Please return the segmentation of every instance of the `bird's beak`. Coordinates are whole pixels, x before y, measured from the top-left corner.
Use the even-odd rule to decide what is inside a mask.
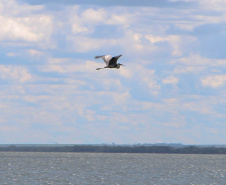
[[[119,58],[123,55],[118,55],[120,56],[116,56],[116,58]]]

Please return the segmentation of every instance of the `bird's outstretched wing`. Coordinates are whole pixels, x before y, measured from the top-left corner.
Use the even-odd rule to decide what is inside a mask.
[[[111,67],[115,67],[117,64],[117,60],[123,55],[117,55],[119,56],[112,57],[110,61],[109,60],[109,65],[107,66]]]
[[[111,55],[104,55],[102,56],[96,56],[95,59],[102,58],[108,67],[109,63],[109,62],[111,59],[112,58]]]

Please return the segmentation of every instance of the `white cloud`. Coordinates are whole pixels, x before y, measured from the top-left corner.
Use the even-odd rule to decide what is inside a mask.
[[[89,29],[87,27],[83,26],[79,25],[81,24],[75,23],[72,25],[72,30],[74,34],[83,33],[88,33],[89,31]]]
[[[120,68],[120,75],[127,78],[131,78],[133,76],[133,72],[129,69],[123,66]]]
[[[21,16],[21,14],[29,14],[33,12],[42,10],[45,7],[41,5],[29,5],[25,3],[21,4],[19,3],[15,0],[0,0],[0,14],[7,16],[9,15],[16,16]]]
[[[131,23],[130,15],[129,15],[122,13],[115,13],[113,12],[117,12],[117,8],[112,10],[110,13],[108,10],[100,8],[98,9],[88,8],[90,9],[85,9],[83,12],[79,13],[80,9],[80,7],[79,6],[75,6],[70,10],[74,10],[71,13],[70,22],[72,26],[72,32],[75,34],[81,34],[85,35],[86,34],[93,33],[95,29],[95,26],[100,25],[115,25],[115,26],[119,25],[124,27],[129,24],[130,21]]]
[[[87,25],[84,25],[84,24],[81,19],[81,16],[79,14],[79,6],[75,6],[71,7],[66,10],[68,14],[69,11],[69,14],[67,18],[69,20],[66,22],[59,21],[61,22],[59,22],[59,26],[60,30],[65,31],[67,32],[64,34],[68,34],[68,30],[64,30],[65,24],[68,24],[69,22],[69,27],[70,25],[72,29],[72,33],[75,34],[83,34],[83,35],[88,33],[92,33],[93,31],[93,27],[92,29],[87,27]]]
[[[52,63],[56,63],[54,64],[39,66],[39,69],[44,72],[52,72],[63,73],[67,73],[84,72],[96,72],[96,68],[98,68],[101,64],[96,63],[98,62],[90,61],[83,61],[85,62],[78,61],[77,63],[73,64],[69,62],[68,63],[68,59],[54,59],[52,58],[48,60]],[[63,62],[65,63],[62,63]]]
[[[223,10],[221,11],[225,10],[226,4],[225,0],[198,0],[200,1],[192,0],[169,0],[173,2],[175,1],[175,2],[179,1],[190,2],[194,2],[199,4],[198,8],[201,9],[209,10],[214,11],[218,11]]]
[[[93,10],[95,9],[86,9],[82,14],[81,16],[82,22],[93,24],[98,24],[96,23],[103,24],[105,21],[107,16],[107,12],[103,9]]]
[[[187,48],[185,46],[190,44],[196,41],[195,37],[190,36],[180,35],[167,35],[165,34],[161,35],[157,32],[153,34],[149,34],[150,31],[148,29],[146,33],[138,32],[140,31],[136,32],[134,30],[127,28],[125,28],[126,37],[123,38],[121,42],[117,42],[125,47],[127,46],[127,50],[131,50],[130,52],[137,55],[138,54],[142,55],[148,53],[152,54],[159,53],[163,53],[170,52],[172,56],[183,56],[184,52],[187,51],[183,48]]]
[[[182,57],[178,59],[173,59],[172,64],[180,63],[184,64],[188,66],[204,67],[211,66],[226,66],[226,59],[216,59],[206,58],[201,56],[197,54],[192,54],[187,57]]]
[[[100,49],[104,47],[109,49],[113,47],[117,47],[126,48],[125,52],[132,53],[136,55],[142,55],[147,52],[152,53],[160,52],[160,50],[165,50],[170,51],[173,56],[179,56],[183,55],[183,48],[180,46],[184,46],[192,42],[194,42],[195,38],[190,36],[178,35],[168,35],[165,33],[169,27],[164,24],[160,23],[154,26],[147,25],[149,27],[142,28],[137,27],[137,24],[143,16],[150,16],[150,11],[154,12],[152,16],[160,12],[149,8],[137,8],[141,10],[145,10],[143,14],[138,13],[132,9],[125,11],[125,8],[117,8],[113,7],[105,9],[100,8],[96,9],[91,8],[83,10],[82,12],[80,6],[75,6],[77,7],[72,7],[70,13],[71,17],[69,18],[72,30],[73,35],[67,32],[67,41],[69,46],[76,52],[86,52]],[[95,28],[95,27],[99,25],[113,25],[119,28],[121,35],[117,39],[113,39],[110,37],[107,39],[99,38],[95,38]],[[157,44],[162,42],[167,42],[169,45],[160,46]],[[90,36],[90,33],[94,34],[94,35]],[[63,28],[64,22],[63,24],[61,28]],[[107,10],[111,9],[111,11]]]
[[[0,40],[23,40],[33,42],[37,41],[40,39],[38,35],[32,32],[29,27],[24,25],[24,24],[19,21],[21,20],[16,20],[12,18],[10,18],[0,17],[0,23],[4,25],[1,30],[0,33]]]
[[[19,66],[12,66],[0,65],[0,77],[5,80],[9,80],[18,81],[22,83],[24,83],[29,82],[33,80],[32,76],[25,67]]]
[[[225,0],[200,0],[199,2],[204,9],[218,11],[225,11],[226,7],[226,3]]]
[[[141,79],[143,83],[147,85],[147,86],[150,90],[150,93],[154,95],[157,95],[159,92],[161,87],[162,86],[158,85],[157,81],[153,79],[149,76],[145,76],[147,77],[144,77]]]
[[[117,15],[119,14],[113,14],[107,22],[107,24],[113,25],[117,25],[126,26],[130,24],[132,20],[130,20],[130,15],[125,15],[123,14],[119,15],[121,14]]]
[[[81,9],[77,6],[71,9],[75,10],[69,14],[72,16],[69,19],[73,34],[68,33],[68,35],[66,38],[67,41],[72,50],[76,52],[87,52],[93,50],[97,50],[103,48],[111,48],[117,46],[117,47],[121,46],[125,44],[125,40],[119,37],[116,39],[114,38],[114,34],[112,34],[112,37],[106,38],[95,38],[95,36],[90,36],[90,34],[95,34],[95,30],[96,26],[102,25],[103,26],[112,25],[116,27],[119,27],[122,32],[127,32],[127,26],[131,23],[132,19],[130,19],[131,15],[122,13],[116,13],[118,8],[112,8],[111,13],[107,10],[101,8],[97,9],[91,9],[93,8],[86,9],[80,13]],[[128,38],[126,41],[130,40]]]
[[[106,9],[96,9],[98,10],[92,9],[91,8],[86,10],[81,14],[81,22],[85,23],[94,24],[101,24],[114,25],[118,25],[127,24],[132,21],[128,18],[131,16],[123,13],[122,11],[122,13],[118,12],[120,13],[116,12],[119,11],[117,8],[111,9],[113,11],[107,11],[110,9],[104,10]]]
[[[7,132],[14,133],[19,132],[19,129],[14,126],[3,126],[0,128],[0,132]]]
[[[154,89],[159,90],[160,86],[156,84],[158,83],[157,82],[155,80],[151,79],[149,77],[145,77],[141,80],[146,83],[150,89]],[[159,91],[151,91],[155,94]]]
[[[3,26],[1,27],[0,32],[0,40],[5,44],[7,43],[14,44],[17,42],[21,47],[24,41],[28,46],[28,42],[33,43],[39,44],[39,47],[53,47],[53,44],[49,44],[46,46],[51,40],[52,28],[52,18],[51,16],[39,13],[34,14],[35,11],[43,10],[43,6],[32,6],[25,4],[21,5],[17,2],[13,0],[5,1],[7,0],[0,0],[0,4],[2,8],[0,11],[0,21]],[[43,42],[44,44],[40,44]]]
[[[98,49],[102,47],[104,45],[106,45],[108,42],[108,40],[105,40],[105,44],[104,43],[103,40],[101,41],[98,39],[86,37],[77,37],[76,39],[76,37],[73,39],[70,38],[70,40],[73,40],[74,50],[77,52],[86,52],[92,50]]]
[[[9,52],[5,54],[9,57],[25,57],[23,56],[29,57],[29,56],[36,60],[40,59],[40,57],[44,55],[44,52],[34,49],[28,49],[23,51],[17,52],[19,51]]]
[[[211,76],[206,76],[202,78],[201,77],[201,82],[203,86],[208,86],[214,88],[216,88],[222,86],[226,83],[226,75],[215,75]]]
[[[175,77],[173,76],[169,76],[161,81],[165,84],[177,84],[178,83],[178,79]]]
[[[34,49],[29,49],[28,52],[31,56],[36,57],[40,57],[42,54],[43,53],[39,51]]]
[[[177,74],[184,73],[194,73],[198,74],[199,72],[204,70],[205,68],[206,67],[202,67],[198,66],[200,67],[190,66],[180,66],[176,67],[173,71],[173,73]]]

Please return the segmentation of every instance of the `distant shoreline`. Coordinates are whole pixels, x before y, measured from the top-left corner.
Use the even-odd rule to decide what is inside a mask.
[[[40,145],[0,145],[0,152],[75,152],[79,153],[83,152],[92,153],[159,153],[164,154],[162,153],[169,154],[226,154],[226,148],[224,147],[205,147],[189,146],[177,148],[176,147],[164,146],[155,146],[133,145],[81,145],[48,145],[44,146]]]

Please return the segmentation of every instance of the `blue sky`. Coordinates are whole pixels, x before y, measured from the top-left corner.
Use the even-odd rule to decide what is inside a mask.
[[[226,2],[222,0],[172,0],[108,1],[74,0],[69,1],[47,0],[32,1],[26,0],[0,0],[0,66],[0,143],[66,143],[70,144],[115,143],[119,144],[150,143],[215,144],[225,144],[226,138],[226,30]],[[119,61],[126,66],[118,70],[110,69],[95,71],[99,67],[104,67],[104,62],[100,59],[95,61],[94,56],[105,54],[116,55],[123,54]]]

